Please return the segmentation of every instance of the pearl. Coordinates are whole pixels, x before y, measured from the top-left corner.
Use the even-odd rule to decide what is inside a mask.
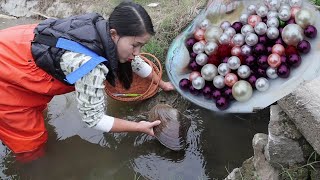
[[[205,30],[211,25],[211,23],[208,19],[204,19],[200,24],[199,27],[200,29]]]
[[[219,57],[215,54],[211,54],[208,58],[208,62],[206,63],[211,64],[213,64],[217,66],[221,63],[220,62]]]
[[[263,22],[259,22],[254,28],[255,31],[258,35],[262,35],[266,33],[267,32],[267,28],[268,28],[266,24]]]
[[[222,95],[230,100],[233,100],[234,98],[232,94],[232,88],[228,87],[224,88],[224,89],[222,93]]]
[[[301,8],[299,7],[292,7],[291,10],[291,17],[294,18],[295,18],[296,13],[299,11],[300,11]]]
[[[200,94],[202,92],[200,90],[196,89],[191,85],[190,87],[189,85],[189,91],[191,94],[196,96]]]
[[[317,35],[317,31],[316,27],[312,25],[308,25],[304,30],[304,35],[309,38],[315,38]]]
[[[266,71],[266,73],[268,77],[268,78],[273,79],[279,78],[278,77],[276,68],[268,67]]]
[[[295,16],[295,20],[296,24],[297,24],[303,28],[303,29],[309,25],[314,25],[315,21],[314,14],[316,14],[316,13],[308,9],[309,10],[303,9],[302,9],[296,13]]]
[[[298,51],[302,53],[303,54],[308,54],[306,53],[310,52],[311,48],[311,46],[309,42],[305,40],[303,40],[299,42],[297,46]]]
[[[269,3],[268,9],[269,8],[271,10],[278,10],[280,7],[280,1],[276,0],[270,0]]]
[[[269,87],[269,82],[266,78],[262,77],[261,77],[257,79],[255,85],[255,86],[257,90],[262,92],[267,90]]]
[[[279,66],[280,66],[281,62],[281,57],[277,54],[270,54],[268,57],[268,63],[270,66],[271,67],[275,68]]]
[[[279,44],[275,44],[272,48],[272,53],[274,53],[280,55],[280,56],[285,54],[285,49],[283,45]]]
[[[253,93],[252,87],[247,81],[241,80],[240,80],[233,85],[232,90],[232,94],[234,98],[235,99],[240,102],[244,102],[248,100],[252,97],[252,91]]]
[[[264,69],[266,69],[268,66],[268,57],[266,55],[262,55],[257,58],[257,63],[259,66],[260,67]]]
[[[270,27],[276,27],[276,29],[279,25],[279,20],[277,18],[273,17],[267,20],[267,26]]]
[[[288,45],[292,45],[296,46],[302,39],[303,41],[303,31],[301,27],[299,25],[295,24],[289,24],[284,27],[284,28],[281,35],[282,35],[283,41]]]
[[[269,27],[267,31],[267,37],[270,39],[274,39],[278,38],[279,34],[279,30],[275,27]]]
[[[238,74],[240,78],[244,79],[249,77],[251,73],[251,71],[249,67],[250,66],[244,65],[242,65],[238,68],[237,73]]]
[[[284,9],[280,9],[280,11],[278,13],[279,19],[283,21],[286,21],[290,19],[291,15],[291,10],[283,8]]]
[[[248,14],[252,15],[256,13],[256,5],[255,5],[252,4],[248,6],[247,9]]]
[[[235,29],[231,27],[227,27],[229,28],[225,29],[224,34],[226,34],[230,37],[233,37],[236,33]]]
[[[188,90],[190,85],[191,85],[191,83],[189,79],[183,78],[185,79],[181,79],[179,82],[179,85],[180,89],[184,90]]]
[[[212,81],[214,77],[218,74],[217,67],[215,65],[211,64],[207,64],[203,66],[201,70],[201,76],[202,76],[204,80],[208,81]]]
[[[218,67],[218,73],[223,76],[224,76],[230,72],[231,71],[230,68],[229,68],[227,63],[221,63]]]
[[[258,16],[259,15],[261,17],[266,17],[268,13],[268,8],[266,6],[262,5],[260,6],[259,6],[256,12]]]
[[[240,33],[241,29],[243,25],[241,22],[234,22],[231,27],[235,29],[236,33]]]
[[[250,55],[252,50],[250,46],[245,44],[246,45],[241,46],[241,53],[244,55]]]
[[[212,41],[210,42],[211,41],[207,42],[204,48],[205,53],[208,55],[210,55],[216,52],[218,48],[218,44]]]
[[[228,28],[232,26],[231,25],[229,21],[224,21],[220,24],[220,28],[224,31]]]
[[[239,34],[235,34],[232,39],[232,44],[234,44],[236,46],[242,46],[244,43],[244,36],[243,35],[238,33]]]
[[[218,42],[219,38],[223,32],[221,28],[216,26],[210,26],[206,31],[204,35],[206,41],[213,41]]]
[[[236,56],[232,56],[228,59],[228,63],[227,63],[229,68],[233,70],[237,69],[241,64],[241,63],[240,59]]]
[[[225,87],[224,77],[220,75],[218,75],[214,77],[213,82],[214,87],[218,88],[219,89],[223,89],[221,88]]]
[[[205,84],[205,81],[203,77],[199,76],[197,77],[192,81],[192,85],[195,89],[199,90],[203,88]]]
[[[212,92],[212,97],[213,99],[217,99],[222,96],[221,90],[219,89],[214,89]]]
[[[252,46],[256,45],[258,42],[258,36],[254,33],[248,33],[245,38],[245,41],[247,45]]]
[[[282,10],[280,9],[284,9],[291,10],[291,7],[287,4],[282,4],[279,9]]]
[[[248,79],[248,82],[252,85],[250,86],[255,87],[255,83],[257,79],[258,78],[254,75],[250,75]]]
[[[267,19],[274,18],[278,18],[278,12],[276,11],[269,11],[267,15]]]
[[[246,57],[248,58],[245,59],[245,64],[251,67],[251,66],[255,66],[256,64],[256,60],[254,56],[250,55]]]
[[[260,43],[256,44],[253,48],[253,54],[257,56],[262,55],[260,54],[265,54],[266,53],[266,49],[265,45],[261,44],[263,43]]]
[[[249,15],[245,13],[241,15],[239,19],[242,24],[247,24]]]
[[[190,62],[188,67],[189,67],[190,70],[195,71],[199,71],[201,68],[201,66],[197,64],[195,60]]]
[[[199,54],[203,52],[204,52],[205,45],[204,44],[200,42],[196,42],[193,46],[193,52],[197,54]]]
[[[200,76],[201,76],[200,72],[196,71],[194,71],[190,73],[189,76],[189,80],[192,81],[196,78]]]
[[[229,106],[229,100],[226,98],[221,96],[217,98],[216,101],[216,107],[220,110],[224,110],[228,108]]]
[[[237,46],[234,46],[231,50],[231,55],[235,56],[239,56],[241,53],[241,48]]]
[[[194,38],[199,41],[202,40],[204,40],[204,35],[205,31],[202,29],[197,29],[194,33]]]
[[[282,78],[288,78],[290,74],[290,69],[287,65],[283,64],[282,64],[278,67],[277,71],[277,75]]]
[[[288,4],[288,0],[280,0],[280,4],[283,5]]]
[[[208,85],[205,85],[203,89],[202,88],[202,93],[204,97],[204,98],[209,99],[213,98],[212,97],[212,87]]]
[[[293,67],[298,67],[301,63],[301,57],[297,54],[292,54],[291,56],[290,54],[287,60],[288,64],[292,66]]]
[[[241,29],[241,35],[242,33],[245,37],[248,33],[253,33],[254,31],[253,27],[251,25],[248,24],[244,25]]]
[[[248,24],[252,26],[253,27],[255,27],[257,23],[261,22],[262,20],[260,16],[256,15],[253,15],[249,16],[248,20]]]
[[[230,44],[231,38],[230,36],[225,33],[224,33],[220,36],[219,41],[219,43],[222,44]]]
[[[237,74],[236,76],[234,73],[228,73],[225,77],[224,82],[225,80],[225,85],[230,86],[228,87],[232,87],[238,80]]]
[[[291,7],[301,7],[302,5],[302,0],[289,0],[289,3]]]
[[[198,65],[199,64],[200,66],[204,66],[207,62],[208,60],[208,56],[204,53],[199,53],[196,57],[196,59],[195,59]]]

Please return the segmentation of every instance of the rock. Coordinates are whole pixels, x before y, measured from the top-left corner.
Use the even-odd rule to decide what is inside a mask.
[[[291,119],[293,121],[297,128],[306,139],[317,152],[319,155],[320,153],[320,110],[319,112],[320,96],[319,92],[320,88],[320,78],[316,79],[303,85],[302,85],[293,92],[285,97],[279,100],[278,103],[279,105]]]
[[[280,107],[276,105],[271,106],[270,113],[271,114],[270,119],[269,128],[268,126],[269,131],[269,135],[268,142],[266,148],[265,154],[266,158],[272,165],[272,166],[280,168],[279,163],[281,166],[288,167],[296,164],[300,164],[305,162],[302,149],[299,143],[298,138],[302,138],[300,134],[295,127],[290,121],[288,117],[284,114]]]
[[[280,179],[283,180],[291,179],[296,180],[308,180],[309,175],[308,174],[308,169],[305,167],[300,167],[294,166],[287,169],[288,168],[283,168],[280,176]]]

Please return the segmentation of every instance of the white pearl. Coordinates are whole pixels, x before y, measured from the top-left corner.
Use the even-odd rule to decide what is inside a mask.
[[[205,32],[205,40],[208,41],[213,41],[218,42],[219,38],[223,32],[221,28],[217,26],[210,26],[210,28],[209,26]]]
[[[244,25],[241,29],[241,33],[245,36],[249,33],[255,32],[254,31],[254,30],[252,26],[248,24]]]
[[[275,27],[269,27],[267,31],[267,37],[270,39],[275,39],[279,37],[279,30]]]
[[[223,30],[225,30],[230,27],[231,27],[231,25],[229,21],[224,21],[220,24],[220,28]]]
[[[232,94],[235,99],[240,102],[243,102],[249,100],[252,96],[252,91],[253,91],[251,86],[247,81],[241,80],[235,83],[232,88]]]
[[[246,24],[247,24],[249,15],[245,13],[241,15],[239,19],[240,21],[243,25]]]
[[[200,24],[200,26],[199,24],[200,29],[206,30],[211,24],[211,23],[208,19],[204,19]]]
[[[302,0],[289,0],[289,5],[292,7],[301,7],[303,2]]]
[[[244,44],[241,48],[241,51],[243,55],[250,55],[251,54],[251,50],[252,50],[250,46],[245,44],[245,46]]]
[[[230,44],[231,38],[230,36],[225,33],[224,33],[220,36],[219,41],[219,43],[222,44]]]
[[[259,7],[256,12],[258,16],[259,15],[261,17],[266,17],[268,13],[268,8],[266,6],[263,5],[259,6]]]
[[[238,33],[239,34],[235,34],[232,39],[232,43],[236,46],[242,46],[244,43],[244,36],[243,35]]]
[[[252,46],[256,45],[258,42],[258,36],[254,33],[248,33],[246,37],[245,36],[245,41],[247,45]]]
[[[278,18],[278,12],[276,11],[269,11],[267,15],[267,19],[274,18],[272,17]]]
[[[196,57],[195,59],[197,64],[202,65],[200,66],[204,66],[207,62],[208,60],[208,56],[204,53],[199,53]]]
[[[251,71],[249,67],[250,66],[244,65],[242,65],[238,68],[237,73],[238,74],[240,78],[244,79],[249,77],[251,73]]]
[[[295,20],[296,24],[300,25],[303,29],[309,25],[314,25],[315,21],[315,16],[315,12],[311,11],[312,10],[300,9],[295,15]]]
[[[218,76],[215,76],[213,80],[213,84],[216,88],[220,89],[224,87],[225,87],[224,77],[220,75],[216,75]]]
[[[284,27],[281,35],[284,42],[288,45],[292,45],[296,46],[302,39],[303,41],[303,30],[299,25],[295,24],[289,24]]]
[[[193,52],[197,54],[199,54],[203,52],[204,52],[205,45],[204,44],[200,42],[196,42],[193,46]]]
[[[218,67],[218,73],[223,76],[224,76],[230,72],[231,71],[230,68],[229,68],[227,63],[221,63]]]
[[[217,67],[215,65],[211,64],[207,64],[203,66],[201,70],[201,75],[204,79],[208,81],[212,81],[214,77],[218,74]]]
[[[279,25],[279,20],[277,18],[273,17],[267,20],[267,26],[270,27],[278,27]]]
[[[267,28],[268,28],[266,24],[263,22],[259,22],[254,28],[255,31],[258,35],[262,35],[266,33],[267,32]]]
[[[211,55],[211,54],[216,52],[218,48],[218,44],[214,42],[210,41],[206,43],[204,50],[207,55]]]
[[[228,62],[227,63],[229,68],[233,70],[237,69],[241,64],[241,63],[240,59],[236,56],[231,56],[228,60]]]
[[[283,5],[287,5],[288,4],[288,0],[280,0],[280,4]]]
[[[248,14],[252,15],[256,13],[256,5],[255,5],[252,4],[248,6],[247,9]]]
[[[195,78],[192,82],[192,86],[196,89],[200,90],[201,89],[205,86],[205,79],[204,81],[203,77],[199,76]]]
[[[269,87],[269,82],[266,78],[262,77],[261,77],[257,79],[255,83],[256,89],[259,91],[266,91]]]
[[[286,21],[290,19],[291,15],[291,11],[288,9],[282,8],[284,9],[280,9],[278,15],[279,13],[279,19],[283,20],[281,21]]]
[[[269,9],[272,10],[278,10],[280,7],[280,1],[278,0],[270,0],[269,3]]]
[[[268,67],[266,71],[267,76],[271,79],[276,79],[278,77],[276,68]]]
[[[236,32],[234,28],[230,27],[228,28],[223,32],[226,34],[231,38],[232,37],[236,34]]]
[[[292,10],[291,9],[291,8],[288,4],[285,4],[281,5],[279,10],[284,9]]]

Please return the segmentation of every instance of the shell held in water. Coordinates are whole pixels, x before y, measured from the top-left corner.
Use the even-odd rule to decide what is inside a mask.
[[[176,109],[166,104],[158,104],[151,109],[149,113],[149,121],[154,122],[152,121],[160,120],[161,124],[153,128],[155,136],[160,142],[162,144],[168,148],[172,150],[177,151],[183,150],[186,146],[186,144],[187,132],[191,124],[189,120],[185,118],[182,118],[182,114]]]

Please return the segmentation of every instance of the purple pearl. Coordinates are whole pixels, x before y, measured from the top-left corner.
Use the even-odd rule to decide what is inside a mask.
[[[281,58],[281,63],[282,63],[286,64],[287,62],[287,58],[288,57],[284,56],[279,57]]]
[[[248,58],[245,59],[245,64],[251,67],[252,66],[256,65],[256,61],[254,56],[250,55],[246,57]]]
[[[189,69],[191,69],[193,71],[199,71],[201,68],[202,67],[195,62],[197,61],[191,61],[189,65]]]
[[[268,21],[267,17],[263,17],[262,19],[262,23],[263,21],[266,25],[267,23],[267,19]]]
[[[187,38],[186,45],[186,46],[189,50],[192,49],[193,45],[198,41],[194,38],[189,38],[188,40]]]
[[[228,87],[225,89],[224,88],[223,95],[223,96],[228,98],[229,100],[233,100],[234,98],[232,94],[232,88]]]
[[[258,37],[258,42],[262,44],[266,44],[268,41],[268,39],[266,35],[262,35]]]
[[[290,19],[285,23],[288,24],[296,24],[295,20],[296,19],[292,18]]]
[[[222,94],[220,90],[216,89],[212,91],[212,97],[213,99],[217,99],[217,98],[222,96]]]
[[[221,96],[217,98],[216,101],[216,107],[221,110],[224,110],[228,108],[229,106],[229,100],[226,98],[222,96]]]
[[[262,55],[257,58],[257,63],[259,66],[260,67],[264,69],[268,68],[269,64],[268,66],[268,56],[264,55]]]
[[[284,27],[279,27],[278,30],[279,28],[279,33],[282,34],[283,28]]]
[[[317,35],[317,31],[316,27],[312,25],[308,25],[304,30],[304,33],[306,37],[311,38],[315,38]]]
[[[279,44],[284,45],[284,42],[281,37],[280,37],[276,39],[275,44]]]
[[[255,75],[251,75],[249,76],[247,81],[251,84],[252,87],[255,87],[256,79],[257,81],[257,76]]]
[[[278,67],[277,71],[277,75],[282,78],[286,78],[289,77],[290,73],[290,69],[287,65],[283,64],[282,64]]]
[[[255,45],[253,49],[253,53],[256,55],[259,55],[264,54],[268,51],[266,51],[266,47],[261,43],[259,43]]]
[[[197,55],[195,52],[191,52],[193,53],[190,53],[190,57],[193,59],[195,59]]]
[[[200,90],[196,89],[191,85],[189,87],[189,92],[194,95],[196,96],[200,94],[202,92]]]
[[[267,53],[268,55],[272,53],[272,48],[273,47],[269,46],[265,49],[267,49]]]
[[[222,59],[222,61],[223,63],[227,63],[229,58],[230,57],[226,57]]]
[[[297,54],[291,54],[290,56],[289,54],[287,61],[290,66],[294,67],[298,67],[301,63],[301,57]]]
[[[179,83],[179,87],[184,90],[188,90],[190,85],[191,85],[191,81],[189,79],[183,78],[185,79],[181,79]]]
[[[202,89],[202,93],[206,99],[211,99],[212,97],[212,88],[210,86],[206,86]]]
[[[259,67],[257,71],[258,75],[262,77],[267,77],[266,73],[266,69],[264,69],[260,67]]]
[[[241,31],[242,26],[243,26],[241,22],[235,22],[230,26],[233,27],[235,29],[236,33],[240,33]]]
[[[297,46],[298,51],[304,54],[308,54],[306,53],[310,52],[311,48],[311,46],[309,42],[305,40],[303,40],[299,42]]]

